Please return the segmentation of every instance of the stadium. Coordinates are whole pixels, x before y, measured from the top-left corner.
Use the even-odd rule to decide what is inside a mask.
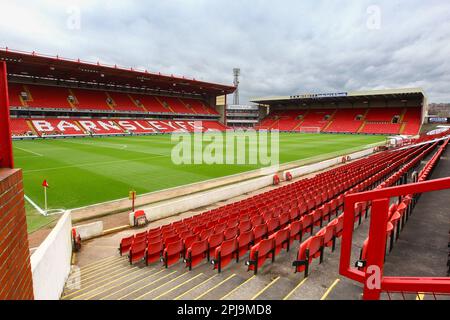
[[[429,115],[427,92],[419,87],[327,92],[294,93],[286,96],[253,97],[247,105],[239,103],[240,69],[233,69],[234,84],[223,84],[135,68],[16,50],[5,47],[0,52],[0,300],[331,300],[448,300],[450,293],[450,236],[448,203],[450,195],[450,118]]]

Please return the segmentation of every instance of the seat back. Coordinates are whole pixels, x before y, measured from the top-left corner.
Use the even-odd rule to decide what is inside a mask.
[[[163,251],[164,248],[162,240],[157,241],[148,243],[147,249],[146,264],[152,263],[160,261]]]
[[[138,262],[144,259],[146,250],[146,244],[145,240],[143,241],[137,242],[133,242],[133,243],[130,250],[129,256],[129,260],[131,264]]]
[[[281,252],[282,248],[288,248],[289,242],[289,230],[287,227],[286,229],[282,229],[278,231],[269,237],[269,239],[273,238],[274,242],[275,243],[273,243],[275,251],[275,255],[277,255]]]
[[[267,231],[269,235],[276,231],[279,227],[280,226],[280,222],[279,218],[271,218],[267,223]]]
[[[241,221],[239,225],[239,232],[240,234],[248,231],[252,229],[252,225],[250,221],[248,220],[244,220],[246,221]]]
[[[241,232],[238,238],[237,237],[238,247],[238,256],[239,258],[246,254],[249,249],[251,244],[253,240],[253,234],[252,230],[250,230],[246,232]]]
[[[224,223],[217,225],[214,229],[213,235],[214,234],[223,233],[227,227],[226,223]]]
[[[302,222],[300,221],[294,221],[289,225],[289,229],[290,243],[291,245],[294,241],[295,240],[300,240],[302,235]]]
[[[182,240],[178,240],[178,241],[167,244],[163,254],[164,258],[164,263],[166,267],[168,267],[178,262],[179,261],[184,247],[183,242]]]
[[[228,228],[224,232],[224,240],[229,240],[237,237],[238,233],[239,230],[237,226],[236,226]]]
[[[254,227],[258,225],[261,225],[264,221],[263,217],[259,215],[255,215],[257,216],[253,216],[251,219],[252,226]]]
[[[163,238],[163,239],[165,246],[166,246],[171,243],[175,242],[180,241],[180,239],[178,235],[173,235],[175,236],[166,237],[168,238]]]
[[[130,236],[122,239],[121,240],[119,248],[120,255],[121,255],[125,254],[129,252],[134,239],[134,236]]]
[[[289,212],[284,212],[286,213],[282,213],[279,217],[279,220],[280,228],[284,228],[289,223],[290,219],[290,217]]]
[[[200,234],[200,239],[203,240],[207,240],[214,232],[214,228],[208,228],[210,229],[203,230]]]
[[[248,268],[249,270],[253,270],[256,273],[259,268],[263,265],[266,260],[273,253],[274,245],[273,247],[274,242],[273,239],[263,239],[256,245],[251,248],[250,253]]]
[[[317,234],[319,237],[319,235],[323,237],[323,242],[324,246],[328,247],[332,245],[335,234],[335,226],[337,222],[337,220],[335,220],[332,222],[327,226],[321,229]]]
[[[214,256],[215,250],[217,247],[221,245],[224,240],[224,236],[222,232],[220,233],[212,234],[208,240],[209,248],[209,255],[210,257]]]
[[[189,248],[187,250],[186,259],[187,257],[186,266],[188,266],[191,270],[191,268],[196,266],[207,256],[208,246],[208,241],[206,240],[201,240],[199,241],[193,242]]]
[[[266,224],[262,224],[254,227],[253,230],[254,243],[256,244],[260,241],[265,237],[266,237],[268,231],[267,226]]]
[[[237,249],[237,242],[236,238],[231,238],[233,239],[226,240],[218,247],[216,249],[214,255],[214,261],[216,261],[217,262],[213,265],[215,269],[222,268],[228,265],[233,258],[236,253]]]

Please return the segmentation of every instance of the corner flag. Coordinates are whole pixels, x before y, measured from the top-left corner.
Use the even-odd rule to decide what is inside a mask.
[[[45,200],[44,198],[45,204],[45,210],[46,212],[48,208],[47,205],[47,188],[49,188],[49,185],[46,179],[45,179],[42,184],[42,185],[44,188],[44,194]]]

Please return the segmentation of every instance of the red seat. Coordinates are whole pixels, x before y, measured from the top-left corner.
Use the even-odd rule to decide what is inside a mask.
[[[179,233],[181,239],[184,239],[188,237],[193,235],[193,232],[189,230],[187,231],[186,231]]]
[[[130,236],[122,239],[121,240],[119,247],[119,249],[118,249],[121,256],[124,254],[128,253],[130,251],[134,238],[134,236]]]
[[[147,232],[140,232],[142,233],[137,233],[134,238],[135,238],[135,242],[147,241],[146,240],[147,236]]]
[[[332,222],[327,226],[321,229],[317,234],[317,236],[322,236],[323,238],[323,245],[326,247],[332,247],[332,251],[334,251],[335,245],[335,227],[337,223],[337,220],[335,220]]]
[[[136,242],[135,240],[132,245],[129,254],[129,260],[130,264],[132,264],[136,262],[138,262],[144,259],[146,250],[146,242],[144,237],[144,241]]]
[[[166,246],[171,243],[175,242],[180,241],[180,239],[178,235],[173,235],[175,236],[171,236],[167,238],[163,238],[163,239],[165,246]]]
[[[238,247],[238,255],[237,259],[241,258],[242,256],[246,254],[250,247],[253,242],[253,234],[252,230],[249,230],[249,231],[241,233],[240,234],[237,239]]]
[[[268,221],[267,222],[267,231],[269,235],[273,233],[278,230],[279,226],[280,226],[280,222],[279,218],[273,218]]]
[[[221,245],[224,240],[224,236],[222,232],[221,233],[217,233],[212,235],[208,240],[209,247],[208,258],[214,256],[215,250],[217,247]]]
[[[167,244],[166,243],[166,248],[164,249],[163,256],[163,262],[165,267],[167,268],[172,265],[179,261],[181,255],[184,248],[183,242],[184,241],[181,240],[174,242]]]
[[[238,233],[239,230],[237,226],[236,226],[228,228],[224,232],[224,240],[229,240],[237,237]]]
[[[249,262],[247,260],[248,270],[253,270],[255,275],[257,274],[259,268],[263,265],[266,260],[271,257],[273,262],[275,257],[274,252],[274,243],[273,239],[266,239],[262,240],[251,248],[250,253]]]
[[[295,240],[299,240],[301,243],[302,237],[302,222],[300,221],[294,221],[289,225],[290,233],[289,231],[290,237],[290,243],[291,245],[294,241]]]
[[[234,219],[230,219],[227,223],[227,228],[231,228],[237,226],[238,226],[239,222],[239,219],[235,218]]]
[[[219,273],[221,272],[222,268],[228,265],[235,256],[237,257],[238,256],[237,251],[237,242],[236,238],[232,238],[223,242],[220,246],[216,248],[214,255],[214,260],[212,260],[212,261],[214,265],[214,269],[217,269]]]
[[[302,229],[303,235],[307,233],[308,231],[309,230],[312,236],[313,232],[313,214],[306,214],[308,215],[304,215],[300,220],[302,223]]]
[[[284,228],[289,223],[290,219],[290,216],[288,211],[287,213],[284,213],[279,216],[279,220],[280,228]]]
[[[269,237],[269,239],[273,239],[274,241],[274,254],[277,255],[280,253],[283,248],[286,248],[288,252],[289,250],[289,230],[287,227],[286,229],[282,229],[278,231]]]
[[[196,225],[198,226],[194,227],[193,232],[195,234],[199,234],[206,229],[206,226],[204,225]],[[195,222],[194,224],[196,224]]]
[[[295,266],[295,272],[300,272],[305,271],[305,277],[309,276],[308,275],[309,269],[309,265],[312,261],[313,257],[314,258],[320,257],[320,264],[323,259],[323,236],[313,236],[301,244],[297,256],[297,260],[293,262],[293,266]]]
[[[337,222],[335,227],[335,231],[336,237],[340,237],[342,235],[343,229],[344,217],[342,213],[337,219]]]
[[[294,208],[295,209],[291,209],[289,213],[289,217],[291,222],[297,220],[300,216],[299,212],[298,210]]]
[[[166,232],[164,232],[162,233],[162,237],[164,240],[168,238],[171,238],[177,236],[178,238],[178,235],[176,231],[174,230]]]
[[[263,224],[264,220],[260,215],[257,215],[251,218],[251,220],[252,226],[255,227],[255,226]]]
[[[187,267],[189,267],[189,270],[193,270],[191,269],[196,266],[207,256],[208,248],[208,241],[206,240],[203,240],[192,243],[192,244],[187,250],[185,262]]]
[[[266,236],[268,232],[267,226],[266,224],[262,224],[254,227],[253,230],[254,243],[256,244],[260,241]]]
[[[214,234],[223,233],[227,227],[226,223],[225,223],[217,225],[214,229],[214,233],[213,231]]]
[[[251,230],[252,228],[252,223],[248,220],[244,220],[246,221],[241,221],[241,223],[239,225],[239,232],[240,234]]]
[[[200,240],[200,239],[198,235],[190,235],[183,239],[184,249],[183,253],[183,257],[186,257],[187,249],[190,248],[193,243]]]
[[[214,229],[212,228],[204,230],[200,233],[200,239],[202,240],[206,240],[214,233]]]
[[[162,234],[160,229],[158,227],[157,229],[153,229],[148,231],[147,237],[154,237],[159,235],[160,237],[161,235]]]
[[[157,235],[152,237],[147,237],[147,243],[155,242],[161,240],[162,240],[161,237],[161,235]]]
[[[330,203],[328,202],[321,207],[322,211],[322,217],[324,221],[325,219],[329,221],[331,220],[331,215],[332,215],[330,207]]]
[[[323,219],[322,213],[322,209],[321,208],[317,208],[312,212],[313,222],[314,226],[318,226],[322,227]]]
[[[146,261],[146,265],[159,261],[160,261],[164,248],[162,240],[154,242],[149,242],[147,248]]]
[[[271,219],[273,218],[273,213],[271,212],[265,212],[262,216],[263,220],[266,222],[267,222]]]

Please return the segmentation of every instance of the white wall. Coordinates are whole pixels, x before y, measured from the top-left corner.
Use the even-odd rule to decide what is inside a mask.
[[[41,245],[31,256],[31,262],[34,294],[35,300],[58,300],[62,293],[71,268],[71,259],[72,251],[71,232],[72,224],[70,211],[62,215],[57,224]]]
[[[289,170],[284,171],[282,176],[285,178],[287,172],[290,172],[293,178],[308,174],[317,171],[325,169],[338,164],[342,163],[343,155],[335,158],[308,165],[303,166]],[[374,148],[370,148],[365,150],[360,151],[350,154],[351,160],[353,160],[369,155],[373,153]]]
[[[79,235],[80,235],[82,241],[85,240],[91,239],[91,238],[99,236],[103,234],[103,223],[102,221],[98,221],[92,223],[81,225],[74,227]]]

